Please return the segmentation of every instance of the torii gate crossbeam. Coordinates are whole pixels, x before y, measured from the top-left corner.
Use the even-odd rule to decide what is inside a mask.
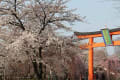
[[[78,38],[83,39],[88,38],[89,39],[89,43],[85,45],[81,45],[83,46],[84,46],[84,47],[89,49],[88,63],[88,80],[93,80],[93,48],[98,47],[105,47],[106,46],[104,42],[100,43],[94,43],[94,38],[98,37],[102,37],[101,31],[97,31],[95,32],[81,32],[83,33],[79,32],[74,32],[74,33]],[[109,30],[111,38],[112,38],[112,35],[116,35],[120,34],[120,28],[115,28],[117,29],[113,29]],[[117,46],[120,45],[120,41],[112,41],[113,45],[113,46]],[[80,47],[81,49],[81,46]]]

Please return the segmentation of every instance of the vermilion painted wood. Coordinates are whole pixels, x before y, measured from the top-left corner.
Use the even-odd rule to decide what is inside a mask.
[[[93,80],[93,47],[92,46],[93,42],[93,38],[89,38],[89,50],[88,63],[88,67],[89,65],[88,70],[89,70],[88,73],[89,71],[88,78],[89,80]]]
[[[81,50],[82,49],[89,48],[89,46],[92,46],[93,48],[98,47],[105,47],[105,45],[102,41],[101,43],[94,43],[91,45],[87,44],[83,45],[80,45]],[[116,46],[120,45],[120,41],[113,41],[113,45],[111,46]]]
[[[97,37],[102,37],[102,34],[97,34],[93,35],[79,35],[76,37],[80,38],[84,38]],[[118,32],[111,32],[110,35],[116,35],[120,34],[120,31],[116,31]]]
[[[89,38],[89,43],[85,45],[80,46],[80,48],[88,48],[89,50],[89,54],[88,59],[89,59],[88,63],[89,61],[88,66],[88,70],[89,68],[88,73],[88,80],[93,80],[93,48],[98,47],[105,47],[106,46],[105,43],[101,42],[103,43],[94,43],[93,40],[95,37],[102,37],[102,34],[95,34],[93,35],[77,35],[78,38]],[[112,39],[112,35],[116,35],[120,34],[120,31],[116,30],[118,31],[110,32],[111,37]],[[113,46],[115,46],[120,45],[120,41],[113,41]]]

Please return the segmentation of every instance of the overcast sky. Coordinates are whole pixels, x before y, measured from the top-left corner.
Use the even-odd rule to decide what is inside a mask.
[[[77,23],[73,26],[71,27],[75,30],[81,32],[86,32],[97,31],[106,27],[104,26],[107,25],[107,27],[111,29],[114,28],[118,28],[116,27],[120,26],[120,13],[118,9],[115,8],[119,7],[120,3],[119,3],[116,1],[112,2],[114,1],[108,0],[72,0],[68,3],[68,7],[71,8],[77,8],[77,11],[75,13],[79,14],[84,17],[85,16],[86,16],[86,20],[85,18],[86,23]],[[110,53],[109,55],[113,54],[114,52],[114,51],[113,47],[108,47],[107,50],[108,53]],[[103,39],[96,39],[96,41],[102,41],[103,43]]]
[[[119,16],[120,12],[116,9],[114,8],[119,6],[118,5],[119,3],[117,2],[101,0],[72,0],[68,3],[68,7],[71,8],[77,8],[77,11],[74,13],[80,14],[82,16],[86,16],[86,17],[85,21],[88,23],[76,23],[76,24],[73,29],[82,32],[80,31],[84,32],[89,31],[94,31],[99,30],[105,28],[104,24],[105,25],[107,25],[109,29],[110,28],[117,28],[115,27],[120,26],[120,14]]]

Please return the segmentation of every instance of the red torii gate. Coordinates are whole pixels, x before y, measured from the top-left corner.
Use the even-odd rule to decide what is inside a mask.
[[[88,38],[89,39],[89,43],[87,44],[86,45],[81,45],[80,48],[84,48],[82,47],[85,46],[84,47],[89,49],[88,63],[88,80],[93,80],[93,48],[98,47],[105,47],[106,46],[104,42],[98,43],[94,43],[94,38],[98,37],[102,37],[101,31],[98,31],[94,32],[74,32],[74,33],[77,37],[81,39],[85,39]],[[120,28],[115,28],[117,29],[113,29],[109,30],[111,38],[112,40],[112,35],[116,35],[120,34]],[[112,41],[113,45],[113,46],[117,46],[120,45],[120,41],[119,40],[117,41]]]

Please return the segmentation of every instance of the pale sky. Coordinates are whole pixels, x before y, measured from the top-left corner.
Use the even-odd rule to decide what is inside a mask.
[[[75,24],[73,29],[81,32],[92,31],[100,30],[101,29],[105,28],[104,24],[105,25],[107,25],[109,29],[110,28],[115,28],[119,26],[120,26],[120,14],[119,16],[120,12],[116,9],[114,8],[119,6],[117,5],[120,4],[120,3],[111,1],[99,0],[72,0],[68,3],[68,7],[71,8],[77,8],[77,11],[74,13],[80,14],[82,16],[86,16],[86,17],[85,21],[88,23],[76,23],[76,26]]]
[[[120,1],[119,3],[116,1],[112,2],[114,1],[108,0],[72,0],[68,3],[68,7],[71,9],[72,8],[77,8],[77,11],[74,13],[79,14],[84,17],[85,16],[86,16],[85,23],[76,23],[74,24],[76,25],[72,26],[73,30],[80,32],[84,32],[99,31],[101,29],[105,28],[105,26],[106,24],[109,29],[116,28],[119,26],[120,26],[120,11],[117,9],[115,8],[120,7],[119,4],[120,6]],[[113,47],[108,47],[107,50],[108,53],[110,53],[109,55],[113,54],[114,52],[114,51]],[[97,40],[96,38],[96,41],[102,41],[103,43],[103,39],[99,39]]]

